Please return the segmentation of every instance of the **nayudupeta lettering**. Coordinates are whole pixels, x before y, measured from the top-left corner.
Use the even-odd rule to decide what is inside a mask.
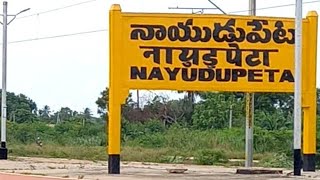
[[[273,29],[269,29],[264,27],[270,23],[270,22],[266,20],[255,19],[248,21],[246,25],[252,30],[248,32],[243,28],[236,26],[236,19],[230,18],[225,24],[219,23],[213,23],[213,28],[206,26],[201,27],[193,25],[193,19],[188,19],[184,22],[177,22],[177,24],[166,27],[166,26],[158,24],[157,25],[147,24],[131,24],[130,26],[132,30],[130,36],[131,40],[138,40],[149,41],[155,39],[161,41],[167,39],[174,42],[175,41],[186,42],[184,41],[199,42],[208,42],[213,39],[216,42],[220,42],[237,43],[245,41],[249,43],[269,43],[272,41],[277,44],[281,44],[285,43],[290,44],[294,44],[295,40],[295,33],[294,29],[285,27],[284,22],[279,20],[274,22]]]
[[[269,54],[278,52],[280,50],[274,49],[241,49],[238,44],[234,43],[229,43],[229,48],[206,48],[188,47],[184,47],[146,46],[140,46],[140,49],[144,50],[143,54],[144,58],[153,58],[153,62],[157,64],[162,64],[160,59],[164,59],[162,63],[168,64],[172,64],[173,59],[179,59],[184,67],[191,67],[194,65],[198,65],[202,62],[206,66],[209,68],[214,68],[218,63],[217,53],[221,53],[226,55],[226,63],[232,64],[236,66],[243,67],[244,63],[250,67],[254,67],[262,65],[268,67],[270,66]],[[173,57],[173,52],[176,52],[177,50],[179,54],[178,57]],[[162,51],[164,51],[165,57],[161,58],[160,53]],[[246,57],[242,58],[244,54]]]
[[[201,81],[231,82],[237,82],[241,79],[245,79],[249,82],[285,82],[294,83],[294,78],[293,73],[288,69],[281,70],[277,69],[251,69],[233,68],[235,69],[227,68],[224,69],[220,68],[215,69],[205,68],[184,68],[156,67],[150,68],[146,67],[130,66],[130,80],[166,80],[175,81],[179,78],[186,82]]]

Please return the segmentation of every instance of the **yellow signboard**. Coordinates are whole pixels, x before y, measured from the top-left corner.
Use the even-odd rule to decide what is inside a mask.
[[[122,13],[119,5],[112,5],[110,12],[110,83],[109,90],[110,94],[109,135],[109,155],[119,155],[120,151],[120,103],[124,102],[129,89],[150,89],[212,91],[265,92],[294,92],[294,61],[295,23],[293,18],[279,18],[244,16],[211,15],[179,14]],[[317,16],[316,12],[310,12],[303,22],[302,82],[303,102],[304,108],[311,108],[307,117],[315,123],[315,102],[310,99],[315,98],[316,52]],[[310,127],[311,132],[308,137],[313,140],[310,147],[303,150],[314,153],[315,145],[314,127]]]

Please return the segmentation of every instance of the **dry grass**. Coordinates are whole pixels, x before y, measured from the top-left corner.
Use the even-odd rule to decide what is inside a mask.
[[[28,145],[13,145],[9,146],[11,156],[40,157],[63,158],[76,159],[97,161],[99,160],[106,161],[108,157],[105,147],[97,146],[90,147],[80,146],[69,146],[47,145],[42,148],[34,144]],[[194,155],[198,152],[191,152],[187,150],[182,151],[177,149],[169,148],[152,148],[134,147],[126,146],[122,148],[121,157],[122,161],[152,162],[161,163],[178,163],[195,164]],[[244,152],[230,151],[223,151],[229,159],[244,159]],[[219,163],[219,165],[232,166],[243,166],[244,161],[230,161],[223,164]],[[254,159],[259,160],[272,157],[272,153],[259,154],[254,154]]]
[[[64,146],[52,145],[48,145],[41,147],[38,146],[34,144],[29,144],[31,145],[13,145],[9,147],[7,147],[11,149],[11,154],[16,156],[35,157],[44,157],[65,158],[75,159],[88,160],[106,160],[107,158],[106,154],[105,147],[100,147],[98,146],[92,147],[76,146],[78,147],[72,146]]]

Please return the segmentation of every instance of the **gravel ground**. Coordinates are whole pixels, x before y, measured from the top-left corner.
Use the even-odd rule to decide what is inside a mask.
[[[181,164],[165,164],[151,163],[129,162],[121,162],[121,175],[108,175],[107,161],[92,161],[68,159],[48,158],[18,157],[11,157],[10,160],[6,160],[0,161],[0,172],[24,174],[29,175],[47,176],[62,177],[68,179],[79,179],[104,180],[109,180],[113,179],[118,180],[163,180],[161,179],[186,180],[196,179],[198,180],[221,179],[244,179],[249,180],[257,179],[261,180],[274,179],[320,179],[320,171],[310,173],[302,172],[302,176],[298,177],[292,177],[292,170],[283,169],[283,174],[271,175],[244,175],[236,174],[237,167],[228,168],[224,167],[212,166],[185,165]],[[168,169],[188,169],[184,173],[180,174],[169,173]]]

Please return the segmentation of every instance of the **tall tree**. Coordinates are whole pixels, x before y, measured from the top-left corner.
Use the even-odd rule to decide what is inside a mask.
[[[68,107],[61,107],[60,111],[59,111],[55,113],[59,113],[60,120],[62,121],[66,120],[70,120],[73,115],[73,110],[72,110]]]
[[[15,120],[20,123],[25,122],[37,120],[36,113],[37,115],[37,107],[36,103],[25,95],[24,94],[20,94],[16,95],[16,94],[11,92],[7,92],[7,113],[9,116],[9,118],[11,118]],[[1,96],[0,99],[1,101]],[[1,93],[1,89],[0,91]],[[0,107],[1,109],[1,105]]]
[[[100,95],[96,101],[97,107],[98,105],[98,109],[97,113],[100,114],[101,117],[105,119],[107,115],[108,110],[109,96],[109,88],[107,88],[101,92]],[[127,96],[125,104],[122,107],[122,112],[125,112],[129,110],[130,109],[134,108],[134,101],[132,99],[132,93],[129,93],[128,98]]]
[[[51,114],[50,107],[47,105],[46,105],[42,108],[44,109],[40,109],[39,112],[40,117],[47,120],[50,118],[50,112]]]
[[[292,93],[255,93],[255,109],[262,111],[271,112],[276,112],[274,111],[280,110],[286,115],[293,114],[294,102],[294,97]]]
[[[193,126],[199,129],[215,129],[226,128],[228,127],[230,106],[232,105],[233,109],[233,126],[243,126],[244,112],[244,105],[243,100],[239,99],[232,93],[217,93],[207,92],[202,94],[202,100],[195,106],[195,110],[192,116],[192,120]]]
[[[84,112],[83,113],[84,116],[86,120],[87,120],[91,119],[92,115],[91,110],[89,108],[85,108]]]
[[[101,117],[105,117],[106,115],[107,109],[107,105],[109,102],[109,88],[107,88],[101,92],[100,95],[96,101],[97,107],[98,105],[98,109],[97,113],[100,114]]]

